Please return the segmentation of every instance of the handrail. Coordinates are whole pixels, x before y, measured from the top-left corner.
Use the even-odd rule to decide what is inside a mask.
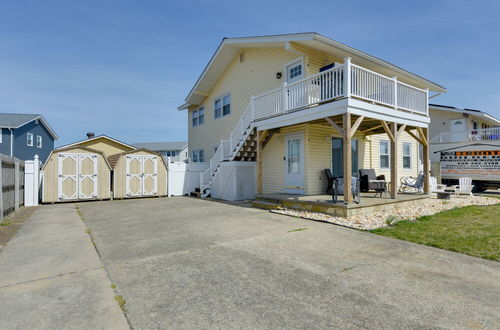
[[[430,140],[430,143],[453,143],[475,141],[496,141],[500,140],[500,127],[491,127],[493,128],[477,129],[467,130],[460,132],[442,132],[435,136]]]

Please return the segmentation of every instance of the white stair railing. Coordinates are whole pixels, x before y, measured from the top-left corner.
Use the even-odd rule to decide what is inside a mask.
[[[204,172],[200,174],[200,189],[202,194],[208,189],[209,189],[218,172],[221,162],[233,160],[238,153],[241,147],[253,129],[252,124],[252,116],[253,118],[252,109],[252,100],[243,114],[230,136],[230,139],[226,140],[221,140],[214,154],[209,163],[209,168]]]

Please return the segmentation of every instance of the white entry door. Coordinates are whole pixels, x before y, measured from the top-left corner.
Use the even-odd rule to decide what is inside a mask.
[[[58,156],[58,199],[62,201],[65,200],[88,199],[97,198],[97,186],[98,182],[97,169],[97,155],[93,154],[82,154],[60,153]]]
[[[303,137],[303,133],[294,133],[286,136],[285,141],[285,192],[293,194],[304,194],[304,156]]]
[[[126,171],[127,175],[126,180],[126,188],[127,196],[131,197],[146,196],[153,196],[157,194],[157,156],[141,155],[126,155]]]

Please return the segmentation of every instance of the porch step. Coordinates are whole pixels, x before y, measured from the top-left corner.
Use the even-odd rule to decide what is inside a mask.
[[[269,210],[279,209],[279,208],[283,207],[283,205],[279,203],[269,202],[270,201],[261,200],[257,199],[257,200],[252,201],[252,207]]]

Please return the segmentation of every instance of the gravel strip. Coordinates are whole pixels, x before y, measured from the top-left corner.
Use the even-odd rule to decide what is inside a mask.
[[[312,220],[321,221],[335,224],[357,229],[369,230],[382,227],[387,227],[399,221],[405,220],[414,221],[421,216],[432,215],[447,210],[472,205],[490,205],[499,203],[499,199],[481,196],[452,196],[450,200],[439,200],[435,198],[425,199],[413,206],[406,206],[389,211],[375,212],[369,216],[364,215],[352,216],[348,218],[341,217],[315,212],[295,210],[285,208],[274,210],[270,212]]]

